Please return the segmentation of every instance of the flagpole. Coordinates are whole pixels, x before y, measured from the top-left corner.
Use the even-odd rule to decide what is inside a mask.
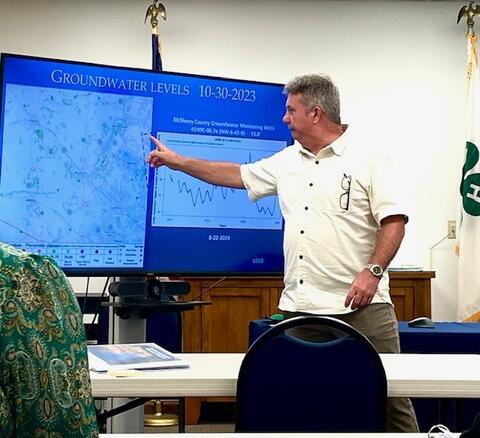
[[[150,17],[151,31],[152,71],[163,71],[162,57],[163,47],[160,33],[158,27],[158,15],[166,21],[166,10],[163,4],[158,2],[158,0],[154,0],[148,7],[146,13],[144,23],[146,23],[148,17]],[[157,399],[155,402],[155,413],[145,415],[144,425],[149,426],[164,426],[179,425],[179,432],[185,432],[185,407],[183,399],[179,399],[178,404],[179,415],[164,413],[162,411],[162,401]],[[181,333],[181,327],[178,327],[179,333]]]
[[[152,29],[151,41],[152,53],[152,70],[157,71],[163,71],[162,58],[162,44],[161,37],[160,33],[158,29],[158,15],[166,21],[166,10],[163,4],[158,2],[158,0],[154,0],[153,3],[148,6],[146,13],[144,22],[146,23],[148,17],[150,17],[150,22]]]

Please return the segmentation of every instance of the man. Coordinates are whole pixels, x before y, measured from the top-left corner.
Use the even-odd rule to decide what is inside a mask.
[[[224,162],[211,162],[182,156],[169,149],[152,136],[156,148],[146,159],[154,167],[165,165],[215,185],[247,189],[250,199],[254,201],[265,196],[278,194],[285,223],[285,264],[284,289],[278,306],[288,317],[309,314],[334,316],[352,325],[370,339],[379,352],[400,352],[398,327],[389,292],[389,279],[385,270],[397,251],[404,235],[404,226],[408,219],[398,197],[398,187],[389,161],[378,152],[367,150],[354,139],[355,131],[341,124],[339,94],[336,87],[326,75],[306,75],[295,78],[284,87],[287,94],[286,111],[283,119],[298,143],[258,162],[242,165]],[[387,431],[416,432],[419,428],[409,399],[391,399],[387,408]]]
[[[64,274],[50,258],[20,251],[10,246],[0,243],[0,438],[22,437],[55,438],[98,438],[98,431],[89,375],[85,334],[81,313],[75,296]]]

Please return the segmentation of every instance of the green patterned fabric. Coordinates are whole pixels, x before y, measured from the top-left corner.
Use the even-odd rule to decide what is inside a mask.
[[[25,253],[0,243],[0,437],[64,438],[99,437],[89,375],[85,334],[78,302],[65,275],[49,257]]]

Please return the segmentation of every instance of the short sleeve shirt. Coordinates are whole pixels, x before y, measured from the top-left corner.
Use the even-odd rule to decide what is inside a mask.
[[[0,243],[0,437],[5,437],[98,438],[98,431],[89,373],[86,341],[82,317],[77,300],[65,275],[49,257],[25,253],[14,248]]]
[[[280,310],[322,314],[338,314],[352,311],[343,305],[354,278],[365,268],[373,251],[382,219],[392,215],[408,215],[401,199],[401,189],[391,160],[382,153],[369,151],[355,143],[349,127],[338,139],[315,155],[296,143],[268,158],[241,166],[241,177],[252,202],[269,195],[278,195],[285,224],[284,238],[285,272],[284,280],[285,286],[279,305]],[[373,302],[391,303],[388,273],[380,281]]]

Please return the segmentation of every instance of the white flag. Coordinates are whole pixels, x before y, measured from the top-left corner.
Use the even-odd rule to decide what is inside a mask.
[[[460,190],[462,198],[460,227],[459,232],[459,249],[457,319],[463,320],[480,311],[480,159],[480,75],[477,52],[477,36],[472,32],[468,37],[468,53],[467,76],[468,81],[467,120],[467,138]]]

